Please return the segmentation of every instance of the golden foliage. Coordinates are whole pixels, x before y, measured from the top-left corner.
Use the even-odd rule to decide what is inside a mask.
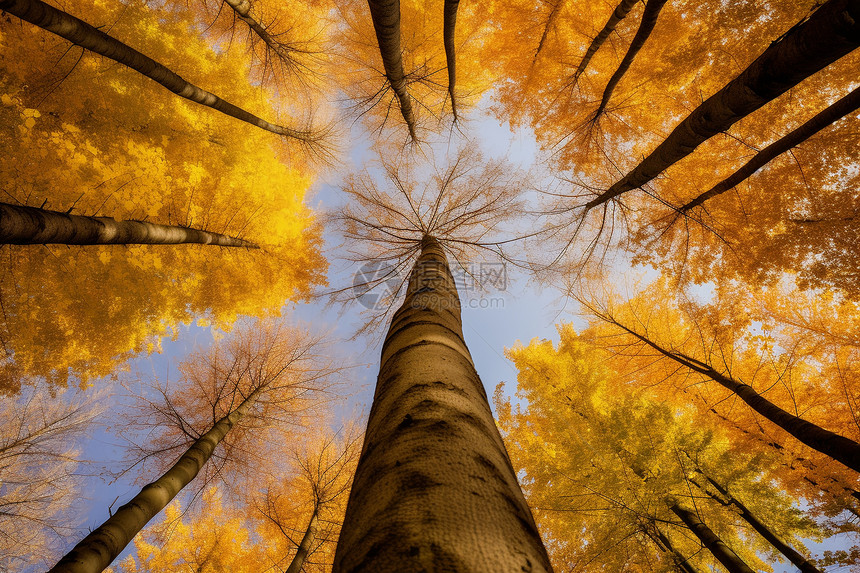
[[[770,481],[771,470],[779,463],[778,456],[765,452],[751,453],[735,446],[726,433],[715,424],[699,419],[683,399],[656,401],[646,389],[630,393],[626,372],[615,372],[613,357],[579,336],[570,325],[559,326],[560,344],[536,340],[507,352],[519,371],[516,398],[506,398],[497,390],[496,401],[500,424],[515,467],[524,473],[524,488],[557,569],[584,571],[626,570],[637,571],[669,570],[673,567],[671,554],[661,551],[657,541],[658,531],[670,539],[674,548],[703,571],[717,562],[701,550],[699,540],[669,511],[666,501],[671,495],[694,506],[711,529],[755,570],[770,571],[774,557],[764,539],[742,533],[746,526],[736,513],[707,494],[705,474],[722,483],[778,535],[800,547],[799,538],[820,537],[823,531],[792,505],[794,499],[778,490]]]
[[[4,247],[0,255],[7,270],[0,277],[4,322],[0,335],[5,347],[4,370],[45,378],[62,386],[71,375],[82,382],[108,374],[129,355],[157,348],[159,339],[196,318],[226,329],[239,315],[261,316],[278,313],[285,302],[305,297],[313,286],[322,282],[325,261],[320,254],[320,230],[303,201],[311,180],[304,168],[285,164],[289,149],[265,132],[180,99],[144,77],[85,53],[34,27],[15,25],[0,21],[0,98],[0,142],[9,152],[0,157],[0,175],[6,200],[87,214],[193,225],[249,239],[264,247],[258,252],[185,245],[174,247]],[[142,46],[181,73],[264,115],[273,113],[272,93],[247,80],[246,55],[236,50],[224,52],[187,33],[195,20],[186,11],[155,11],[140,2],[123,5],[80,3],[65,8],[94,23],[113,22],[112,34],[132,44]]]

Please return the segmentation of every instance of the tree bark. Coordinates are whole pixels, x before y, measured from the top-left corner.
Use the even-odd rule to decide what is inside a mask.
[[[443,250],[434,238],[423,238],[421,254],[411,274],[404,303],[394,315],[382,351],[379,375],[364,442],[334,560],[334,573],[404,573],[428,571],[456,571],[460,573],[495,573],[550,572],[552,567],[494,421],[484,389],[463,339],[459,297]]]
[[[666,551],[670,553],[677,568],[682,573],[700,573],[672,544],[669,538],[661,531],[657,528],[656,524],[652,524],[655,537],[655,543]],[[648,532],[650,537],[650,532]]]
[[[574,84],[585,71],[592,58],[618,25],[622,21],[639,0],[621,0],[604,26],[597,36],[593,39],[575,72],[573,76],[573,82]]]
[[[659,14],[667,0],[647,0],[639,27],[624,57],[608,82],[603,92],[600,104],[594,114],[596,120],[605,110],[611,98],[613,91],[631,65],[635,57],[644,45],[656,25]]]
[[[195,441],[171,468],[155,481],[143,487],[133,499],[119,508],[112,516],[80,542],[47,573],[99,573],[109,566],[139,531],[173,499],[181,490],[193,480],[211,456],[218,444],[254,403],[263,389],[262,385],[246,397],[237,408],[214,424],[212,428]]]
[[[783,137],[775,141],[754,155],[752,159],[732,174],[705,192],[679,208],[682,213],[701,205],[709,199],[732,189],[752,175],[770,161],[811,137],[826,127],[860,108],[860,87],[850,93],[822,111],[800,126]]]
[[[696,514],[679,505],[677,501],[671,499],[667,501],[669,507],[696,536],[720,563],[731,573],[754,573],[752,569],[742,560],[723,542],[719,539],[709,527],[700,520]]]
[[[860,0],[829,0],[812,14],[809,19],[794,27],[773,43],[741,74],[704,102],[677,126],[667,138],[631,171],[607,190],[585,205],[586,209],[591,209],[624,193],[645,185],[666,169],[694,151],[696,147],[718,133],[728,130],[734,123],[760,108],[806,78],[860,46]]]
[[[410,97],[406,88],[407,84],[402,60],[400,14],[400,0],[368,0],[368,2],[386,77],[398,101],[401,112],[412,140],[416,140],[414,113]]]
[[[665,356],[685,366],[710,378],[734,393],[755,411],[780,427],[806,445],[842,463],[855,471],[860,472],[860,444],[850,439],[825,429],[790,413],[777,406],[757,393],[752,387],[723,374],[706,363],[681,353],[667,350],[646,337],[604,315],[604,319],[627,332]]]
[[[448,92],[451,99],[453,117],[455,122],[458,120],[458,116],[455,93],[456,77],[456,62],[455,33],[457,14],[460,0],[445,0],[444,7],[443,38],[446,57],[446,61],[448,76]]]
[[[161,64],[83,21],[39,0],[0,0],[0,11],[5,11],[93,52],[97,53],[135,70],[180,96],[276,134],[306,142],[312,142],[319,138],[311,131],[303,131],[272,124],[250,113],[187,81]]]
[[[319,506],[315,504],[314,510],[302,539],[297,547],[297,551],[285,573],[300,573],[301,570],[310,552],[310,547],[316,535]]]
[[[76,215],[37,208],[0,203],[0,244],[60,244],[75,245],[142,244],[176,244],[193,243],[235,247],[258,248],[256,244],[240,239],[220,234],[182,226],[163,225],[134,220],[118,221],[110,217],[96,217]]]
[[[691,479],[691,482],[719,503],[726,505],[734,505],[737,509],[740,516],[767,541],[782,554],[803,573],[823,573],[818,569],[812,563],[792,547],[783,541],[769,528],[762,522],[741,502],[730,494],[727,489],[722,486],[702,471],[698,470],[705,478],[726,500],[725,502]]]

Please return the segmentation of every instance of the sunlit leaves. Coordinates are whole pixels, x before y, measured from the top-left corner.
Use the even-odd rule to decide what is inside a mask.
[[[0,164],[6,199],[73,212],[192,225],[252,239],[263,247],[259,253],[195,247],[5,248],[0,255],[9,271],[1,279],[5,325],[2,332],[8,368],[63,384],[70,374],[83,380],[109,374],[117,363],[172,331],[177,325],[202,317],[224,328],[240,314],[258,315],[277,313],[285,302],[301,297],[322,280],[318,229],[302,200],[311,180],[296,163],[292,168],[284,163],[290,152],[270,134],[180,100],[144,77],[84,54],[43,32],[2,22],[0,63],[6,74],[1,82],[3,123],[0,137],[14,153],[3,154]],[[187,76],[221,88],[220,93],[257,110],[272,112],[270,94],[247,80],[247,54],[238,51],[218,52],[203,39],[187,34],[194,18],[183,11],[158,12],[136,2],[123,7],[103,4],[67,7],[93,22],[113,21],[116,36],[145,45]]]
[[[702,489],[705,474],[725,485],[785,539],[818,535],[820,530],[791,505],[792,500],[770,484],[767,472],[779,462],[778,456],[766,452],[752,456],[735,447],[718,425],[697,420],[694,411],[681,400],[661,402],[651,399],[647,390],[629,393],[625,374],[614,371],[614,358],[579,337],[569,325],[559,328],[561,340],[557,347],[548,341],[533,341],[528,347],[516,347],[507,353],[519,370],[516,406],[498,394],[499,420],[516,467],[524,471],[525,489],[558,569],[593,571],[626,569],[648,571],[672,569],[672,554],[660,549],[659,534],[665,536],[680,555],[705,569],[714,559],[698,549],[701,544],[667,508],[668,496],[686,500],[717,535],[757,570],[769,570],[755,551],[769,551],[761,538],[741,533],[746,527],[737,515]]]

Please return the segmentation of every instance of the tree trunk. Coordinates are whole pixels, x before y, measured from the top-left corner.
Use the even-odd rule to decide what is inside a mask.
[[[0,9],[57,35],[73,43],[117,62],[137,71],[160,84],[175,94],[276,134],[306,142],[313,142],[319,137],[312,132],[297,130],[272,124],[190,83],[166,67],[87,23],[45,3],[40,0],[0,0]]]
[[[667,0],[648,0],[645,7],[639,27],[624,57],[608,82],[602,95],[601,101],[593,116],[596,120],[605,110],[611,98],[613,91],[632,63],[635,57],[644,45],[656,25],[659,14]]]
[[[830,0],[819,8],[804,22],[794,27],[772,44],[741,74],[704,102],[677,126],[663,142],[623,178],[584,206],[590,209],[649,182],[670,166],[693,152],[697,146],[718,133],[728,130],[734,123],[760,108],[806,78],[860,46],[860,0]]]
[[[535,65],[544,47],[549,34],[554,26],[565,3],[565,0],[555,0],[545,23],[543,32],[533,58],[532,67]]]
[[[688,559],[683,557],[679,551],[675,549],[670,540],[665,534],[656,527],[656,524],[652,524],[656,538],[655,542],[666,551],[670,553],[677,568],[682,573],[700,573],[694,566],[689,563]],[[649,537],[651,537],[650,532],[649,533]]]
[[[752,159],[739,169],[716,185],[678,209],[682,213],[703,204],[706,200],[730,190],[738,185],[752,175],[770,161],[811,137],[821,130],[860,108],[860,87],[850,93],[822,111],[805,123],[781,138],[775,141],[754,155]]]
[[[74,245],[141,244],[174,244],[195,243],[234,247],[259,248],[255,244],[244,240],[220,234],[182,226],[163,225],[140,221],[118,221],[109,217],[99,217],[83,216],[37,208],[0,203],[0,244],[61,244]]]
[[[412,141],[416,139],[414,113],[410,97],[406,89],[407,83],[402,60],[400,14],[400,0],[368,0],[368,2],[386,77],[398,101],[402,115],[405,121]]]
[[[604,319],[624,330],[665,356],[685,366],[710,378],[734,393],[755,411],[780,427],[806,445],[842,463],[853,470],[860,472],[860,444],[852,440],[823,428],[790,413],[777,406],[757,393],[751,386],[720,373],[708,364],[678,352],[667,350],[644,336],[604,315]]]
[[[244,415],[262,392],[262,386],[250,393],[237,408],[214,424],[212,428],[195,441],[171,468],[155,481],[147,485],[129,502],[122,506],[107,520],[83,539],[47,573],[99,573],[109,566],[139,531],[173,499],[183,488],[191,482],[211,456],[214,450],[228,432]]]
[[[421,254],[411,274],[404,303],[394,315],[383,346],[378,380],[364,441],[334,559],[334,573],[405,573],[427,571],[456,571],[460,573],[495,573],[550,572],[552,568],[495,423],[483,387],[463,339],[459,297],[443,250],[434,238],[423,238]]]
[[[297,547],[297,551],[285,573],[300,573],[301,570],[309,554],[311,545],[316,535],[319,507],[315,504],[313,512],[302,539]]]
[[[251,8],[251,4],[249,0],[224,0],[233,10],[237,17],[241,20],[284,62],[291,65],[293,64],[292,52],[297,51],[287,48],[270,34],[264,25],[261,24],[250,12]]]
[[[674,512],[723,566],[731,573],[754,573],[752,569],[742,560],[723,542],[719,539],[709,527],[700,520],[696,514],[680,506],[676,500],[668,500],[669,509]]]
[[[575,72],[573,76],[573,83],[575,83],[584,72],[593,57],[599,49],[615,29],[618,24],[622,21],[637,2],[639,0],[621,0],[606,23],[603,28],[592,41]]]
[[[705,478],[727,501],[726,503],[691,479],[692,483],[718,502],[722,504],[734,505],[738,510],[740,516],[767,541],[782,554],[803,573],[823,573],[811,563],[811,562],[793,548],[783,541],[751,512],[744,504],[735,498],[722,486],[702,471],[698,470]]]
[[[457,14],[460,0],[445,0],[444,7],[444,14],[443,37],[446,59],[448,75],[448,92],[451,99],[453,117],[455,122],[458,120],[458,116],[455,93],[456,77],[456,62],[455,39],[455,33]]]

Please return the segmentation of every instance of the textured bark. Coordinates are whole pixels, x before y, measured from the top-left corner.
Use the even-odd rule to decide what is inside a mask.
[[[244,415],[257,399],[263,386],[248,395],[236,409],[213,425],[211,429],[195,441],[171,468],[155,481],[147,485],[129,502],[122,506],[107,520],[83,539],[47,573],[99,573],[109,566],[134,537],[156,515],[187,485],[191,482],[211,456],[214,450],[228,432]]]
[[[400,0],[368,0],[368,2],[386,77],[398,101],[402,115],[406,123],[411,139],[416,140],[415,127],[415,119],[411,99],[406,89],[407,83],[402,60],[400,14]]]
[[[593,39],[575,72],[572,80],[576,82],[585,71],[592,58],[618,25],[622,21],[639,0],[621,0],[604,26],[597,36]]]
[[[700,573],[672,544],[669,538],[653,524],[654,535],[656,538],[655,542],[663,549],[672,555],[673,561],[680,573]],[[651,536],[649,531],[649,537]]]
[[[318,137],[311,132],[297,130],[272,124],[190,83],[161,64],[83,21],[39,0],[0,0],[0,11],[5,11],[91,51],[113,60],[130,68],[157,82],[175,94],[276,134],[308,142],[313,141]]]
[[[734,393],[753,409],[764,417],[777,425],[806,445],[842,463],[853,470],[860,472],[860,444],[852,440],[823,428],[790,413],[777,406],[756,392],[751,386],[720,373],[708,364],[681,353],[665,349],[646,337],[619,323],[610,321],[665,356],[685,366],[710,378]]]
[[[704,102],[677,126],[667,138],[632,170],[607,190],[584,205],[590,209],[649,182],[670,166],[693,152],[696,147],[716,134],[727,130],[737,121],[757,110],[806,78],[860,46],[860,0],[830,0],[812,14],[809,19],[793,28],[772,44],[741,74]]]
[[[775,141],[754,155],[753,158],[731,175],[680,208],[680,212],[685,212],[702,204],[709,199],[732,189],[752,175],[771,160],[803,142],[828,126],[860,108],[860,88],[858,88],[828,107],[800,126],[783,137]]]
[[[667,0],[647,0],[641,22],[633,39],[624,57],[608,82],[603,92],[600,104],[594,114],[595,118],[599,117],[605,110],[610,100],[615,88],[631,65],[635,57],[644,45],[656,25],[659,14]]]
[[[445,0],[444,7],[443,37],[448,75],[448,92],[451,99],[453,117],[456,122],[458,118],[455,93],[456,79],[456,62],[455,39],[455,33],[457,14],[460,0]]]
[[[731,573],[754,573],[752,569],[742,560],[723,542],[719,539],[709,527],[700,520],[696,514],[679,505],[676,500],[668,500],[669,509],[674,512],[721,564]]]
[[[394,315],[382,351],[380,371],[363,445],[334,559],[334,573],[404,573],[430,571],[468,573],[495,573],[550,572],[551,565],[493,419],[484,389],[463,339],[459,297],[443,251],[435,239],[424,237],[421,254],[413,270],[404,303]]]
[[[302,539],[297,547],[297,551],[285,573],[300,573],[301,570],[310,552],[310,547],[316,535],[318,518],[318,513],[319,507],[315,506],[312,514]]]
[[[815,567],[810,561],[789,545],[783,541],[769,528],[754,515],[742,502],[731,495],[728,490],[710,477],[699,470],[705,478],[723,497],[722,499],[691,479],[690,481],[713,499],[724,505],[734,505],[737,509],[739,514],[747,523],[803,573],[822,573],[822,571]]]
[[[83,216],[37,208],[0,203],[0,244],[56,244],[79,245],[136,244],[176,244],[193,243],[235,247],[258,248],[255,244],[236,238],[220,234],[182,226],[163,225],[140,221],[118,221],[109,217],[99,217]]]

